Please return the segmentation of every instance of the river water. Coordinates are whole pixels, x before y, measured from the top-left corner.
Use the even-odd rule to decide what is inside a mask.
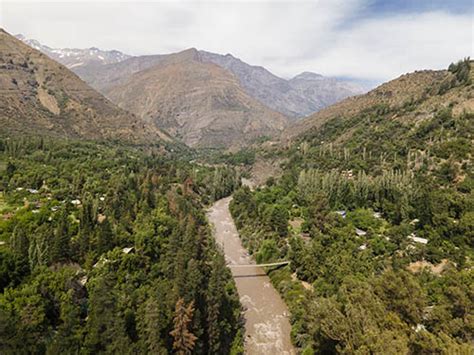
[[[293,355],[295,351],[291,343],[290,336],[291,327],[289,321],[289,312],[286,305],[282,300],[262,268],[255,266],[255,267],[231,268],[232,273],[235,280],[241,303],[244,307],[245,329],[245,348],[246,354]],[[229,210],[230,197],[217,201],[208,212],[209,221],[214,225],[214,233],[216,241],[223,248],[228,266],[238,264],[242,265],[255,264],[253,259],[242,245],[236,228]]]

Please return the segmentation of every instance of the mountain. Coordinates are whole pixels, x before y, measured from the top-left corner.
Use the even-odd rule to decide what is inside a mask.
[[[104,91],[107,96],[121,107],[128,110],[166,130],[172,135],[181,139],[190,146],[211,148],[220,147],[234,148],[250,142],[262,136],[272,136],[278,134],[287,124],[287,117],[269,109],[246,93],[241,86],[239,80],[228,71],[215,64],[203,61],[200,52],[194,49],[189,50],[159,58],[158,63],[147,69],[139,71],[129,76],[118,84]]]
[[[342,100],[346,98],[364,93],[366,90],[359,85],[353,82],[332,78],[327,78],[319,74],[308,72],[304,72],[289,80],[289,85],[302,97],[306,98],[309,106],[305,112],[301,112],[304,117]]]
[[[306,72],[299,75],[290,80],[286,80],[274,75],[266,69],[260,66],[252,66],[229,54],[223,55],[201,51],[203,61],[209,61],[229,70],[237,76],[245,89],[250,95],[269,107],[290,117],[295,118],[306,116],[349,96],[359,95],[365,92],[362,87],[348,81],[331,78],[327,78],[317,74]]]
[[[151,125],[147,124],[135,116],[117,107],[90,87],[64,66],[0,29],[0,86],[2,94],[0,96],[0,122],[3,132],[10,134],[43,134],[91,139],[102,139],[106,138],[123,139],[138,141],[153,141],[159,139],[170,140],[166,135]]]
[[[413,126],[414,124],[433,117],[438,109],[450,105],[456,115],[465,110],[470,111],[474,110],[474,102],[468,91],[462,86],[450,88],[451,83],[457,80],[454,74],[446,70],[436,71],[430,69],[403,75],[398,78],[383,84],[366,94],[348,98],[334,105],[328,107],[288,127],[283,133],[283,137],[287,139],[294,139],[299,136],[318,131],[323,126],[337,119],[347,121],[353,120],[354,125],[358,125],[357,118],[369,114],[374,114],[402,124]],[[348,132],[344,132],[344,136],[339,137],[339,142],[347,138]],[[373,129],[369,126],[364,129]]]
[[[33,39],[29,39],[19,33],[18,35],[14,36],[27,44],[31,47],[40,51],[69,68],[69,69],[76,68],[87,65],[96,66],[121,62],[126,59],[132,57],[117,50],[106,51],[93,47],[85,49],[69,48],[52,48],[42,44],[38,41]]]
[[[142,56],[132,57],[120,62],[107,65],[97,65],[91,64],[78,67],[71,69],[86,82],[100,92],[106,95],[107,92],[112,88],[125,82],[131,75],[154,66],[166,59],[169,55],[149,55],[147,56]]]
[[[263,67],[248,64],[230,54],[223,55],[200,50],[201,61],[215,64],[231,72],[238,78],[243,89],[251,96],[270,108],[294,119],[304,117],[335,103],[347,97],[361,94],[367,91],[363,87],[351,81],[324,77],[318,74],[304,72],[289,80],[278,77]],[[85,81],[94,88],[104,94],[113,86],[122,83],[132,74],[151,67],[163,61],[168,55],[152,55],[132,57],[116,51],[105,52],[94,48],[81,50],[57,49],[52,49],[34,40],[28,40],[23,36],[17,36],[35,48],[40,50],[52,58],[68,66]],[[108,60],[97,60],[102,57]],[[77,52],[77,58],[72,54]]]

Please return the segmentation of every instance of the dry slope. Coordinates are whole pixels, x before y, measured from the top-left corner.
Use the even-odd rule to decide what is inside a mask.
[[[157,127],[167,130],[171,134],[183,140],[186,144],[196,147],[224,147],[231,148],[238,147],[261,136],[269,136],[277,134],[287,125],[287,118],[281,114],[269,109],[246,93],[241,87],[238,79],[229,72],[215,64],[203,62],[198,51],[193,48],[167,57],[151,68],[133,74],[123,82],[105,92],[108,97],[117,104],[144,119],[155,123]]]
[[[161,138],[170,139],[157,129],[131,114],[117,107],[100,94],[95,91],[65,67],[38,51],[28,46],[0,28],[0,122],[3,133],[14,134],[44,134],[69,137],[79,137],[89,139],[124,139],[136,141],[153,141]]]
[[[443,89],[455,80],[455,75],[446,70],[434,71],[430,69],[403,75],[398,78],[383,84],[366,94],[348,98],[334,105],[328,107],[288,127],[283,133],[283,139],[293,139],[312,130],[316,130],[331,120],[337,118],[351,119],[366,111],[380,110],[380,117],[386,112],[394,112],[389,118],[412,125],[417,122],[432,117],[440,107],[452,106],[454,114],[460,114],[463,110],[471,112],[474,110],[474,94],[472,86],[461,86],[448,90]]]

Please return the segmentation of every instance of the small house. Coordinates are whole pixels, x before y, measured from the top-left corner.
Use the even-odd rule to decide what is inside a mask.
[[[125,247],[127,248],[123,248],[122,251],[123,253],[128,254],[134,250],[134,247]]]
[[[417,237],[415,233],[413,233],[408,236],[407,237],[407,238],[412,240],[417,243],[424,244],[426,245],[428,243],[428,239],[419,237]]]
[[[367,235],[367,232],[361,229],[356,228],[355,231],[358,236],[363,236]]]
[[[346,218],[346,211],[344,210],[339,210],[335,212],[340,215],[342,218]]]

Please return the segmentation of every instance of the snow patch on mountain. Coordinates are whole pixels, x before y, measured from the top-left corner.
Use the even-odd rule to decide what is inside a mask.
[[[36,40],[27,38],[21,34],[14,36],[33,48],[42,52],[51,58],[70,68],[81,66],[93,63],[94,64],[103,65],[117,63],[130,58],[131,56],[116,50],[112,50],[108,51],[93,47],[85,49],[71,48],[52,48],[42,44]]]

